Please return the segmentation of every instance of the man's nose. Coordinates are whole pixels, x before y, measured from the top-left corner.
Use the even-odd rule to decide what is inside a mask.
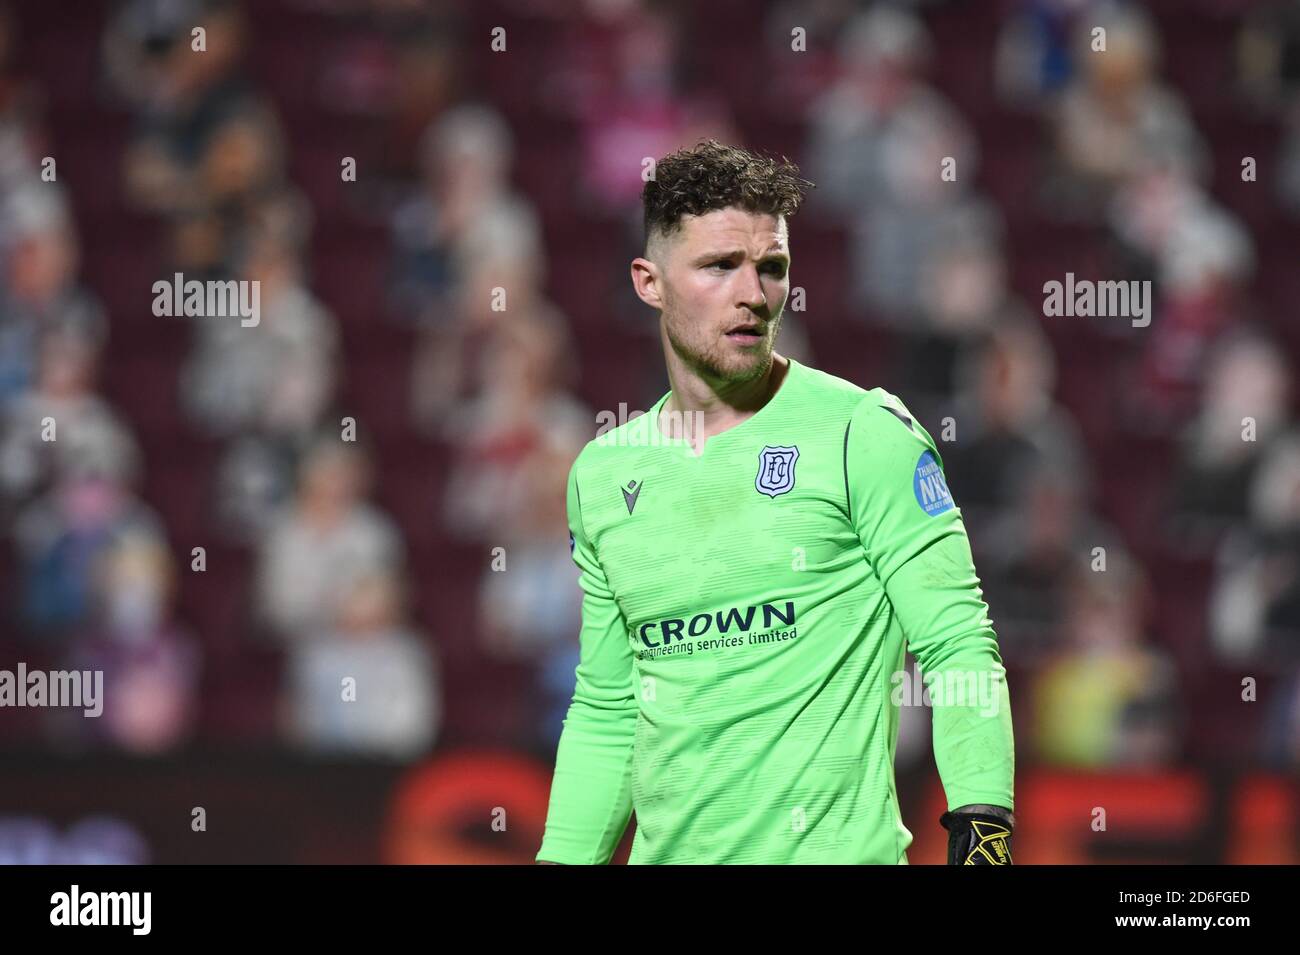
[[[754,310],[761,310],[766,307],[767,301],[760,277],[756,266],[751,264],[739,268],[741,284],[738,292],[739,304]]]

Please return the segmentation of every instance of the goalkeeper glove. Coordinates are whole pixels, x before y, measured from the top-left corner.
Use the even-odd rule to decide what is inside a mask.
[[[1001,807],[985,805],[968,805],[943,814],[939,822],[949,832],[948,865],[1013,865],[1010,845],[1014,824],[1014,817],[1010,811]]]

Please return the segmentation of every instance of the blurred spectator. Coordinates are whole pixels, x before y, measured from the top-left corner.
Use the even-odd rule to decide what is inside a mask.
[[[998,36],[996,66],[998,90],[1006,103],[1020,107],[1043,105],[1063,90],[1078,70],[1079,49],[1074,42],[1080,23],[1086,23],[1090,30],[1109,5],[1108,0],[1014,0],[1014,9]]]
[[[416,154],[416,143],[428,125],[455,100],[465,77],[463,52],[465,39],[461,13],[445,5],[376,3],[369,5],[372,18],[355,18],[322,68],[319,85],[319,105],[331,111],[383,118],[383,161],[386,174],[408,179],[417,169],[405,166]]]
[[[336,625],[318,633],[303,633],[290,650],[288,681],[281,706],[288,740],[309,750],[412,758],[428,750],[437,737],[442,717],[442,693],[438,663],[425,638],[405,624],[401,588],[394,574],[383,572],[355,576],[342,594]]]
[[[300,194],[285,182],[285,138],[273,113],[263,107],[250,106],[212,131],[199,160],[192,203],[174,218],[178,228],[173,234],[173,254],[178,269],[197,271],[216,264],[224,272],[236,271],[248,254],[244,246],[249,243],[256,244],[260,237],[248,233],[268,233],[279,242],[294,247],[304,244],[311,217]],[[201,258],[194,262],[190,257],[195,244],[182,230],[201,228],[210,233],[212,248],[221,255],[215,264]]]
[[[235,438],[222,454],[212,488],[216,521],[221,534],[228,542],[238,545],[254,545],[262,539],[284,504],[291,499],[294,491],[294,480],[302,450],[292,445],[251,432]]]
[[[262,543],[257,582],[257,601],[261,617],[286,642],[328,629],[337,619],[344,599],[359,579],[375,573],[395,571],[404,560],[401,538],[389,518],[364,501],[369,481],[369,462],[364,452],[352,444],[327,435],[317,440],[302,462],[296,497],[281,510]]]
[[[908,395],[908,404],[920,420],[936,424],[955,412],[954,402],[960,368],[999,324],[1006,322],[1028,322],[1031,318],[1023,303],[1011,296],[1006,284],[1006,264],[1001,248],[991,237],[952,237],[936,244],[928,259],[922,264],[921,322],[901,327],[888,388]]]
[[[55,184],[27,185],[4,196],[0,244],[5,282],[0,283],[0,406],[32,387],[36,374],[38,342],[47,331],[70,331],[97,345],[102,342],[108,331],[102,310],[95,298],[77,282],[79,252],[77,239],[62,195]]]
[[[1153,314],[1138,384],[1143,396],[1141,419],[1148,430],[1156,430],[1164,419],[1180,420],[1189,408],[1213,337],[1240,318],[1240,291],[1254,266],[1252,242],[1238,220],[1215,202],[1197,185],[1186,162],[1173,155],[1142,160],[1111,202],[1109,215],[1112,228],[1128,261],[1131,280],[1153,279]]]
[[[1118,533],[1088,511],[1089,489],[1082,474],[1049,459],[1033,462],[1026,472],[1013,477],[1015,506],[1004,509],[974,544],[977,550],[983,586],[1003,654],[1023,666],[1040,663],[1046,654],[1059,648],[1060,621],[1064,620],[1071,575],[1081,559],[1091,559],[1098,547],[1108,554],[1123,552]]]
[[[448,411],[445,439],[454,446],[456,455],[443,503],[444,526],[464,539],[502,540],[532,520],[528,505],[535,505],[532,466],[534,456],[545,451],[569,455],[570,462],[595,432],[595,413],[565,392],[564,385],[572,354],[565,327],[535,314],[513,316],[498,326],[485,347],[478,371],[480,382],[478,396]]]
[[[447,439],[456,408],[475,398],[493,384],[484,363],[490,343],[501,334],[501,325],[512,324],[546,329],[543,333],[559,337],[562,353],[572,355],[573,341],[567,330],[568,320],[542,292],[542,262],[533,250],[487,250],[470,263],[464,280],[457,293],[455,307],[446,322],[424,329],[412,369],[412,417],[418,428],[430,436]],[[572,366],[559,371],[562,383],[570,383],[574,375]]]
[[[39,342],[39,364],[34,388],[13,399],[7,408],[0,443],[0,488],[12,507],[55,485],[61,479],[93,473],[129,483],[138,469],[138,453],[134,439],[113,410],[93,390],[99,347],[81,331],[61,329],[46,332]]]
[[[453,312],[467,272],[479,257],[490,252],[519,260],[541,259],[540,227],[531,205],[512,191],[508,182],[514,147],[509,127],[494,111],[482,106],[465,105],[445,112],[428,131],[421,142],[422,177],[419,191],[397,210],[393,223],[394,258],[390,290],[390,306],[403,322],[434,324],[445,322]]]
[[[392,79],[384,90],[384,95],[371,105],[374,109],[388,114],[382,159],[387,165],[386,174],[403,179],[415,178],[420,172],[416,161],[420,137],[457,100],[465,75],[461,60],[462,38],[454,24],[442,22],[402,30],[391,39],[394,46]]]
[[[768,57],[779,69],[779,82],[773,83],[768,95],[773,103],[798,115],[804,114],[815,97],[835,81],[838,66],[834,51],[837,41],[858,11],[859,4],[852,0],[777,0],[770,8],[764,26],[764,37],[769,49]],[[804,48],[796,52],[792,50],[795,28],[801,29]]]
[[[1067,649],[1045,667],[1033,687],[1033,717],[1031,724],[1036,751],[1047,762],[1081,768],[1153,768],[1168,764],[1178,753],[1179,706],[1176,671],[1165,655],[1145,645],[1143,624],[1148,596],[1145,573],[1120,551],[1109,552],[1106,571],[1094,571],[1087,560],[1080,561],[1072,575],[1065,620]]]
[[[223,0],[131,0],[122,6],[105,36],[105,59],[110,79],[136,112],[138,130],[124,160],[127,192],[132,203],[140,209],[171,214],[189,209],[205,200],[203,161],[213,137],[226,121],[253,107],[257,101],[239,67],[246,41],[244,19],[237,4]],[[196,56],[191,29],[201,22],[204,30],[204,51]]]
[[[251,104],[222,122],[209,134],[184,205],[169,210],[169,271],[180,271],[189,279],[224,279],[247,267],[251,247],[273,241],[292,249],[304,248],[312,226],[312,213],[302,194],[285,180],[286,153],[284,135],[274,114],[264,106]]]
[[[1076,57],[1081,69],[1064,92],[1056,119],[1057,170],[1049,188],[1048,208],[1060,217],[1092,221],[1117,186],[1135,172],[1140,163],[1152,155],[1178,155],[1199,175],[1207,163],[1207,153],[1180,97],[1156,79],[1160,43],[1148,16],[1136,6],[1113,4],[1079,21],[1075,39]],[[1105,50],[1094,50],[1094,29],[1104,29]]]
[[[998,87],[1002,97],[1008,104],[1022,106],[1036,105],[1061,91],[1075,72],[1073,41],[1077,22],[1102,4],[1096,0],[1017,0],[999,35],[995,67]]]
[[[125,539],[137,538],[162,548],[163,526],[152,510],[135,498],[117,477],[91,471],[68,475],[52,491],[19,513],[14,532],[21,569],[20,611],[29,633],[46,641],[61,641],[84,629],[94,620],[98,561]]]
[[[528,435],[519,431],[520,448],[509,458],[505,440],[486,440],[484,449],[498,448],[491,465],[484,462],[477,470],[463,463],[454,480],[465,480],[456,492],[464,501],[477,474],[487,475],[505,495],[489,509],[490,498],[482,498],[480,525],[483,534],[503,550],[504,563],[483,574],[478,595],[478,617],[484,650],[496,658],[528,663],[535,674],[527,721],[535,738],[530,741],[545,751],[556,743],[571,696],[579,649],[576,636],[581,628],[582,591],[578,586],[568,544],[565,492],[569,468],[584,442],[584,435],[558,422],[555,429]],[[456,506],[456,498],[449,498],[449,508]]]
[[[1087,462],[1075,422],[1065,409],[1054,403],[1055,359],[1042,331],[1033,322],[1009,322],[998,327],[966,360],[958,373],[959,391],[953,444],[947,444],[941,428],[936,431],[952,491],[974,540],[978,540],[991,521],[1002,511],[1023,507],[1025,502],[1014,495],[1024,489],[1023,478],[1041,464],[1087,476]]]
[[[1227,528],[1244,522],[1249,514],[1249,492],[1260,460],[1288,421],[1293,379],[1285,357],[1272,340],[1247,329],[1227,336],[1209,357],[1198,414],[1185,431],[1180,463],[1172,480],[1172,542],[1181,552],[1208,554]]]
[[[680,81],[681,27],[672,8],[601,0],[583,0],[584,17],[574,20],[544,94],[558,114],[578,124],[581,161],[580,175],[574,176],[577,203],[602,216],[615,217],[638,213],[645,159],[664,156],[681,146],[712,135],[738,140],[726,107],[717,97],[686,94]]]
[[[170,603],[176,585],[174,563],[162,540],[152,536],[133,534],[119,538],[99,556],[94,569],[94,621],[74,646],[68,662],[69,669],[98,671],[103,673],[103,712],[98,718],[85,720],[77,710],[63,730],[100,738],[125,751],[149,755],[171,750],[188,741],[197,716],[201,650],[193,635],[171,623]]]
[[[521,464],[518,479],[524,498],[508,505],[518,524],[507,518],[498,523],[505,563],[504,568],[484,575],[479,594],[479,610],[487,650],[498,656],[534,661],[556,647],[571,642],[581,625],[581,590],[574,585],[574,569],[567,541],[565,490],[568,472],[575,454],[572,445],[542,445]]]
[[[996,217],[987,205],[969,195],[967,184],[975,179],[977,158],[976,145],[971,131],[945,99],[922,83],[920,75],[931,49],[922,23],[912,15],[891,6],[874,7],[853,21],[838,48],[843,77],[812,106],[807,154],[811,179],[818,185],[808,202],[814,213],[842,219],[853,229],[853,302],[884,318],[903,321],[921,308],[921,269],[936,244],[947,237],[985,234],[996,227]],[[952,177],[942,175],[948,158],[954,162]]]
[[[484,650],[495,658],[530,663],[535,675],[528,724],[536,737],[529,741],[544,750],[556,743],[572,693],[582,601],[568,544],[565,492],[569,467],[595,429],[594,414],[557,389],[556,366],[570,354],[561,326],[511,317],[489,342],[482,375],[483,393],[452,419],[459,424],[448,435],[460,445],[444,504],[444,523],[452,529],[502,547],[504,563],[483,574],[478,594],[478,618]]]
[[[263,234],[249,247],[239,278],[259,285],[260,317],[255,325],[235,318],[208,317],[197,320],[198,348],[183,374],[184,396],[193,416],[216,434],[231,434],[253,429],[284,439],[299,439],[315,427],[333,392],[335,356],[338,334],[334,317],[306,286],[297,252],[278,237]]]
[[[1225,541],[1220,557],[1219,572],[1210,605],[1211,635],[1218,654],[1229,660],[1276,669],[1293,669],[1300,661],[1300,432],[1292,432],[1274,442],[1268,449],[1251,484],[1250,525]]]
[[[237,438],[223,461],[217,487],[218,509],[228,536],[249,539],[265,528],[273,509],[289,495],[293,462],[320,422],[334,392],[338,333],[334,317],[306,287],[297,253],[278,236],[262,232],[248,250],[240,278],[260,284],[260,320],[246,327],[240,319],[216,317],[197,319],[197,349],[182,372],[181,393],[192,417],[214,434]]]

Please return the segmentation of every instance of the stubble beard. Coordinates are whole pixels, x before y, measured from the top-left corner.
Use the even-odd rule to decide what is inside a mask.
[[[767,323],[768,331],[761,350],[754,352],[731,351],[726,343],[717,339],[696,343],[678,335],[674,329],[675,322],[672,313],[666,313],[664,324],[669,343],[680,359],[699,376],[712,384],[742,385],[765,375],[773,364],[773,346],[780,319]]]

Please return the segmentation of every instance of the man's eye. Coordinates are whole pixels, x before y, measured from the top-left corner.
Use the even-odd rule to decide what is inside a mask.
[[[720,268],[729,269],[732,267],[730,262],[726,260],[719,260],[719,261],[712,263],[711,267],[716,268]]]
[[[766,267],[769,273],[773,274],[775,277],[780,278],[784,276],[786,270],[784,264],[780,263],[769,263]]]

